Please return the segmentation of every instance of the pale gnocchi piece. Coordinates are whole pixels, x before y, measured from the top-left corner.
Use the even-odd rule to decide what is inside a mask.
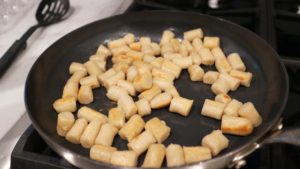
[[[225,105],[224,103],[217,102],[212,100],[206,99],[205,99],[201,112],[202,115],[216,119],[220,120],[223,114],[223,112]]]
[[[230,73],[230,75],[240,80],[241,85],[245,86],[246,87],[250,87],[250,85],[252,78],[252,73],[248,72],[244,72],[236,70],[231,70]]]
[[[118,86],[111,86],[107,91],[106,95],[109,99],[114,101],[118,101],[120,97],[124,95],[128,95],[128,91],[122,87]]]
[[[181,42],[181,44],[185,46],[189,53],[193,52],[195,50],[193,46],[190,41],[189,41],[185,39],[184,38]]]
[[[223,133],[235,135],[244,136],[251,134],[253,130],[253,126],[250,120],[246,119],[247,118],[237,117],[233,116],[223,115],[221,122],[221,129]]]
[[[98,79],[100,83],[104,83],[109,77],[111,77],[117,73],[113,68],[110,68],[110,69],[103,73],[104,74],[98,75]]]
[[[94,99],[93,94],[93,92],[91,86],[87,85],[82,85],[79,90],[77,100],[82,104],[87,104],[92,103]]]
[[[250,120],[254,127],[258,127],[262,122],[263,121],[262,118],[259,113],[256,109],[254,105],[252,104],[254,103],[248,102],[246,103],[244,103],[240,108],[238,112],[239,116],[246,118],[246,119]]]
[[[207,71],[203,76],[203,83],[208,84],[212,84],[219,78],[219,74],[221,73],[214,71]]]
[[[89,58],[89,60],[94,61],[106,61],[107,57],[103,56],[105,55],[99,54],[93,54],[95,55],[91,55]]]
[[[167,166],[170,167],[178,166],[186,164],[185,163],[184,154],[183,150],[181,146],[177,144],[170,144],[166,149],[166,156]]]
[[[96,145],[111,146],[113,142],[115,136],[118,132],[118,128],[115,127],[109,123],[104,123],[106,124],[103,124],[99,132],[96,133],[99,134],[95,137],[96,139],[95,138],[95,143]]]
[[[216,47],[212,49],[211,50],[211,51],[213,55],[216,60],[222,59],[226,59],[226,57],[223,51],[220,47]]]
[[[211,151],[213,156],[215,156],[221,152],[221,151],[229,146],[229,140],[223,135],[221,130],[214,130],[209,134],[205,136],[202,140],[202,146],[209,148]]]
[[[162,63],[161,68],[162,70],[172,74],[177,78],[178,78],[181,72],[181,67],[180,67],[174,63],[170,61],[166,61]]]
[[[96,53],[106,58],[112,54],[108,48],[101,44],[98,48]]]
[[[139,74],[144,74],[146,73],[151,74],[151,72],[152,66],[149,64],[145,62],[141,61],[135,61],[131,64],[137,68],[138,75]]]
[[[194,101],[189,99],[184,98],[179,96],[175,97],[171,100],[171,103],[169,109],[170,112],[174,112],[186,117],[187,116],[188,116],[190,112]]]
[[[138,74],[137,68],[134,66],[130,66],[127,71],[126,77],[127,75],[127,81],[132,82],[134,79]]]
[[[131,96],[135,96],[136,95],[136,91],[133,84],[125,80],[119,80],[117,84],[119,86],[125,89]]]
[[[115,48],[120,48],[118,47],[126,46],[126,43],[124,39],[122,38],[114,40],[113,40],[108,43],[108,48],[111,50]]]
[[[67,82],[64,87],[63,90],[62,98],[70,97],[74,97],[76,98],[77,96],[79,87],[78,82],[71,81],[67,81]]]
[[[193,64],[193,62],[192,57],[178,57],[180,58],[176,58],[172,59],[172,63],[173,62],[177,65],[182,69],[186,69]]]
[[[143,45],[141,46],[146,45],[151,45],[151,38],[146,36],[142,36],[144,37],[140,37],[140,39],[139,39],[141,44]]]
[[[113,55],[114,56],[121,55],[125,55],[128,51],[132,50],[127,46],[122,46],[120,47],[111,49],[111,51]]]
[[[182,55],[178,53],[174,53],[168,52],[170,53],[164,53],[163,56],[165,59],[171,60],[177,58],[181,58],[182,56]]]
[[[209,148],[200,146],[183,146],[183,150],[185,159],[185,163],[190,164],[188,163],[193,163],[202,161],[207,160],[212,158],[211,152]]]
[[[145,54],[149,54],[154,55],[154,52],[151,46],[151,38],[149,37],[141,37],[140,40],[142,47],[141,46],[141,51]]]
[[[154,137],[151,132],[146,130],[147,131],[142,132],[141,134],[137,136],[127,144],[129,150],[130,150],[134,151],[137,155],[138,156],[140,155],[147,150],[150,145],[155,143],[156,141]]]
[[[195,50],[198,51],[200,51],[203,47],[204,49],[203,44],[203,43],[201,39],[199,38],[195,38],[194,40],[193,38],[192,44]]]
[[[119,63],[115,63],[113,66],[113,70],[114,68],[117,72],[122,71],[125,75],[127,73],[129,66],[127,63],[121,62],[117,62]]]
[[[141,43],[139,42],[133,42],[135,43],[131,43],[129,46],[131,50],[140,51],[141,51]]]
[[[149,72],[145,73],[140,73],[134,78],[133,82],[134,88],[135,86],[136,91],[141,92],[151,88],[152,86],[152,77],[151,73],[147,73]]]
[[[91,148],[94,144],[96,138],[103,123],[104,122],[100,122],[102,121],[96,119],[96,120],[91,121],[87,126],[84,131],[80,138],[80,142],[83,147],[86,148]]]
[[[234,77],[233,77],[226,73],[222,73],[219,75],[219,79],[223,79],[228,85],[231,91],[234,91],[238,89],[236,88],[238,88],[240,84],[240,80]]]
[[[155,56],[160,55],[161,51],[159,44],[152,42],[151,45],[150,45],[154,56],[155,55],[157,55]]]
[[[181,45],[179,40],[175,38],[174,38],[170,40],[170,42],[174,50],[174,52],[179,52],[180,48],[180,44]]]
[[[151,132],[158,143],[161,143],[167,139],[170,134],[171,130],[171,128],[167,126],[165,122],[161,120],[156,117],[154,117],[146,122],[145,126],[145,130],[149,131]]]
[[[151,114],[151,107],[149,101],[146,99],[141,99],[137,101],[136,104],[138,110],[138,114],[142,116],[148,115]]]
[[[163,45],[169,43],[171,39],[172,39],[176,36],[175,35],[172,31],[168,30],[165,30],[162,35],[160,42],[160,45]]]
[[[229,63],[226,58],[219,58],[221,59],[216,59],[215,62],[215,66],[217,70],[221,73],[229,73],[231,70],[232,69]]]
[[[122,94],[118,100],[117,104],[122,110],[125,114],[126,119],[130,118],[132,116],[137,113],[137,107],[133,99],[127,94],[123,95]]]
[[[101,54],[103,53],[99,54],[101,53],[97,53],[92,55],[89,57],[89,60],[96,61],[106,61],[107,59],[111,54],[106,56],[107,55]]]
[[[135,41],[135,37],[134,34],[130,33],[127,33],[123,38],[123,39],[127,45],[131,44]]]
[[[104,81],[103,82],[103,86],[107,88],[106,89],[110,88],[112,86],[116,85],[119,80],[124,80],[125,78],[125,73],[121,71],[119,71],[112,76],[108,78]]]
[[[129,151],[125,150],[123,151],[115,151],[112,153],[110,163],[114,165],[126,167],[134,167],[138,164],[137,163],[138,158],[135,152],[133,151]]]
[[[235,99],[232,99],[226,106],[224,110],[224,115],[235,116],[237,117],[238,116],[238,112],[242,105],[243,105],[242,102],[239,101]]]
[[[151,65],[142,61],[135,61],[131,64],[136,67],[139,74],[150,73],[151,73],[151,67],[152,69]]]
[[[239,54],[237,53],[232,53],[228,55],[227,59],[230,64],[232,68],[232,69],[241,71],[245,71],[246,69],[246,67],[241,58]]]
[[[171,81],[175,80],[175,78],[174,74],[172,74],[157,68],[153,68],[152,71],[152,76],[154,77],[161,78],[166,80]]]
[[[211,52],[208,48],[202,48],[197,51],[201,58],[202,64],[207,65],[213,65],[215,61],[215,59]]]
[[[101,75],[98,76],[99,81],[108,88],[109,86],[109,84],[111,84],[115,82],[116,80],[121,79],[126,75],[122,75],[125,74],[121,71],[117,72],[115,69],[111,68]],[[118,76],[115,76],[116,75]]]
[[[114,147],[110,147],[99,145],[93,145],[90,150],[90,158],[94,160],[106,163],[110,163],[111,157],[113,153],[114,152],[118,150]]]
[[[191,41],[196,38],[202,38],[203,36],[203,32],[201,28],[197,28],[197,29],[190,30],[183,33],[184,35],[184,39],[190,41]]]
[[[145,124],[144,120],[138,115],[133,115],[123,126],[118,132],[121,138],[126,140],[129,141],[130,141],[135,137],[141,133],[144,128]]]
[[[92,75],[85,77],[80,80],[80,85],[85,85],[89,86],[93,89],[97,88],[101,85],[100,84],[98,80],[96,75]]]
[[[150,64],[150,63],[156,59],[156,57],[152,55],[146,54],[145,54],[143,58],[143,61]]]
[[[196,65],[192,65],[188,67],[188,71],[190,76],[191,81],[202,81],[204,75],[204,71],[200,66]]]
[[[230,96],[226,94],[222,93],[215,96],[215,101],[222,103],[224,103],[226,105],[232,100]]]
[[[181,43],[179,50],[180,55],[184,56],[184,57],[188,56],[189,52],[186,46],[182,44]]]
[[[84,65],[80,63],[76,62],[72,62],[70,66],[69,67],[69,73],[72,74],[73,74],[78,71],[86,71],[86,69]]]
[[[202,63],[201,58],[199,54],[196,52],[194,51],[190,53],[190,57],[192,57],[193,63],[195,65],[200,65]]]
[[[168,87],[164,90],[167,92],[171,94],[173,96],[171,97],[176,97],[180,96],[175,86],[172,85]]]
[[[154,77],[153,80],[153,85],[155,85],[161,89],[162,90],[166,91],[169,87],[174,85],[174,82],[172,81],[167,80],[162,78]]]
[[[79,83],[80,79],[86,76],[87,75],[87,71],[85,70],[81,70],[83,71],[77,71],[74,73],[73,74],[69,79],[68,81],[70,81],[74,82]]]
[[[164,62],[164,58],[160,57],[158,57],[154,59],[150,64],[151,66],[157,68],[161,68],[162,63]]]
[[[57,127],[56,127],[58,135],[63,136],[65,136],[68,131],[70,130],[73,125],[75,121],[74,115],[70,112],[62,112],[58,114],[57,123]]]
[[[205,36],[203,42],[203,46],[206,48],[212,49],[216,47],[219,47],[220,45],[220,38],[218,37],[213,37]]]
[[[125,124],[125,115],[121,108],[117,107],[115,108],[113,108],[109,110],[108,118],[108,122],[112,125],[119,129]]]
[[[74,124],[71,128],[67,133],[65,139],[74,144],[80,144],[80,138],[86,127],[88,123],[85,119],[80,118],[76,120]]]
[[[54,101],[53,106],[54,110],[59,113],[64,112],[75,112],[77,108],[76,102],[76,98],[74,97],[64,97],[66,98],[61,98]]]
[[[174,53],[174,51],[173,47],[171,43],[166,43],[162,45],[161,48],[161,54],[164,55],[166,53]]]
[[[151,108],[154,109],[158,109],[163,108],[169,105],[170,105],[172,97],[172,95],[171,94],[167,92],[162,92],[164,93],[161,93],[155,96],[150,102]]]
[[[162,92],[160,88],[158,86],[154,85],[152,85],[152,87],[150,89],[146,90],[139,94],[141,95],[137,96],[140,98],[138,99],[145,99],[149,101],[151,101],[154,97]]]
[[[124,63],[128,65],[132,63],[133,62],[133,58],[127,55],[127,54],[123,54],[121,55],[117,55],[112,57],[112,61],[115,65],[116,64],[121,62]],[[113,66],[114,68],[114,65]]]
[[[144,53],[132,50],[129,51],[125,54],[134,61],[143,60]]]
[[[89,75],[98,75],[102,74],[102,71],[101,70],[95,62],[91,60],[90,60],[86,62],[85,61],[84,65]]]
[[[149,146],[148,150],[143,163],[142,166],[142,167],[151,168],[159,168],[161,167],[166,153],[166,149],[164,145],[162,144],[153,144]]]
[[[94,61],[100,69],[101,71],[105,71],[106,69],[106,61],[102,60],[94,60]]]
[[[218,79],[212,84],[211,89],[213,93],[217,95],[220,94],[227,94],[229,92],[230,88],[230,87],[226,80],[224,79],[218,78],[220,79]]]
[[[97,119],[104,123],[108,121],[108,120],[107,116],[95,110],[85,106],[82,107],[78,110],[77,117],[80,118],[86,119],[89,123],[90,122],[93,120]]]

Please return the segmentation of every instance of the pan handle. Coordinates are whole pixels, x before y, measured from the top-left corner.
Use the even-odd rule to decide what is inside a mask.
[[[279,121],[272,130],[257,142],[242,150],[242,151],[235,155],[231,162],[228,166],[230,168],[234,168],[238,169],[246,165],[245,157],[246,157],[261,147],[268,144],[279,143],[292,144],[290,145],[300,146],[300,128],[295,127],[285,128],[283,130],[282,120],[280,119]]]
[[[296,146],[300,146],[300,128],[294,127],[290,127],[292,128],[287,128],[280,130],[279,130],[275,132],[267,138],[266,138],[260,143],[261,145],[262,146],[266,144],[279,143],[291,144]]]

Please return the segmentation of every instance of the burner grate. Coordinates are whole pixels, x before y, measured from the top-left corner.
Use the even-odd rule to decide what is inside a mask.
[[[31,126],[30,126],[21,137],[17,143],[12,153],[11,158],[11,169],[42,169],[40,168],[47,169],[76,169],[75,167],[70,164],[65,160],[54,152],[48,146],[39,135],[35,129]]]

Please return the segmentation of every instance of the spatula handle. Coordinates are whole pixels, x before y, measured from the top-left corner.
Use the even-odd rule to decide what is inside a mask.
[[[18,40],[16,40],[13,44],[5,53],[1,58],[0,61],[0,78],[1,78],[11,64],[17,57],[20,52],[21,51],[26,48],[26,41]]]
[[[20,52],[26,48],[26,42],[27,40],[37,28],[41,27],[40,23],[31,27],[24,33],[20,39],[16,40],[13,44],[5,53],[0,59],[0,78],[1,78],[12,63],[17,57]]]

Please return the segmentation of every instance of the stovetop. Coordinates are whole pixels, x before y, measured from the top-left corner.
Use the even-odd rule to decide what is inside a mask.
[[[288,102],[282,117],[284,126],[288,127],[291,126],[300,126],[300,108],[299,104],[300,96],[300,6],[300,0],[206,0],[188,0],[184,1],[176,0],[136,0],[125,12],[151,10],[171,10],[176,11],[180,10],[187,11],[192,11],[212,15],[226,19],[245,27],[257,34],[268,42],[279,54],[288,71],[290,84],[290,90]],[[12,154],[11,161],[11,169],[36,169],[40,168],[47,169],[71,169],[76,168],[52,151],[33,128],[29,127],[19,140]],[[247,159],[247,164],[244,168],[268,169],[273,168],[287,169],[300,168],[299,156],[300,158],[300,147],[282,144],[274,144],[263,147],[249,156]]]

